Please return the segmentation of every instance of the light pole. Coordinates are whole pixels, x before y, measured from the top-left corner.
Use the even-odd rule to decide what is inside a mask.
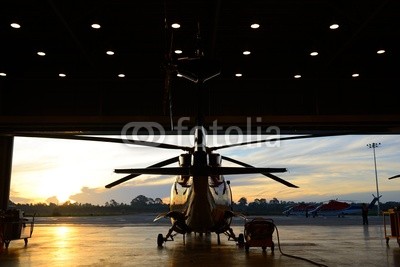
[[[369,148],[373,148],[374,165],[375,169],[376,186],[377,196],[379,198],[378,178],[377,173],[376,161],[375,148],[379,147],[382,144],[380,143],[369,143],[371,144],[367,144],[368,149]],[[380,213],[379,199],[378,198],[377,204],[377,211],[379,217]]]

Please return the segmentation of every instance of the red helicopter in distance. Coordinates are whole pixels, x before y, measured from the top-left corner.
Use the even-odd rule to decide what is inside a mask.
[[[303,215],[307,217],[308,217],[309,213],[310,210],[314,210],[317,206],[316,204],[306,203],[301,203],[290,207],[282,212],[283,214],[287,216],[292,215]]]

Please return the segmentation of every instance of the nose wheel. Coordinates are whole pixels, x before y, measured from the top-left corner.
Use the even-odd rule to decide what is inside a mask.
[[[165,237],[164,237],[162,233],[158,234],[157,239],[157,243],[158,247],[162,247],[164,243],[165,242],[170,241],[174,241],[174,238],[173,238],[176,234],[176,232],[173,236],[171,233],[172,232],[171,229]],[[185,244],[185,234],[183,234],[183,241]]]
[[[245,243],[244,239],[244,235],[241,233],[240,233],[237,239],[237,241],[238,245],[242,247]]]
[[[159,235],[158,233],[157,239],[157,243],[158,247],[162,247],[164,242],[165,242],[163,235],[160,233]]]

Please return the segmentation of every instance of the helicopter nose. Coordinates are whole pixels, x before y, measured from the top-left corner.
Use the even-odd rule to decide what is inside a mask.
[[[208,198],[207,199],[207,194],[201,194],[194,191],[191,196],[193,198],[189,202],[190,204],[187,210],[187,218],[186,223],[190,229],[195,232],[204,233],[209,231],[209,229],[212,229],[214,225],[214,222],[212,218],[212,206]]]
[[[196,213],[194,212],[188,215],[187,224],[192,231],[200,233],[204,233],[208,232],[213,228],[214,224],[210,213],[210,216],[198,212]]]

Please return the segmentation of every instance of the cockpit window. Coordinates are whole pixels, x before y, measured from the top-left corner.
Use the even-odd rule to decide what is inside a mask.
[[[220,176],[210,176],[208,180],[209,186],[212,187],[218,187],[225,182],[224,181],[224,180],[222,175],[218,175]]]
[[[209,177],[209,181],[210,191],[213,197],[216,204],[219,205],[230,205],[231,203],[231,193],[230,188],[226,181],[224,179],[222,175],[216,178],[218,178],[219,179],[215,179],[215,177]]]
[[[177,177],[177,178],[171,189],[171,203],[175,205],[182,205],[186,203],[187,199],[188,198],[191,191],[191,186],[193,182],[191,177],[185,178],[185,179],[180,176],[181,177]]]
[[[176,184],[177,182],[180,186],[185,187],[189,187],[191,186],[193,181],[192,177],[188,176],[178,176],[176,180]]]

